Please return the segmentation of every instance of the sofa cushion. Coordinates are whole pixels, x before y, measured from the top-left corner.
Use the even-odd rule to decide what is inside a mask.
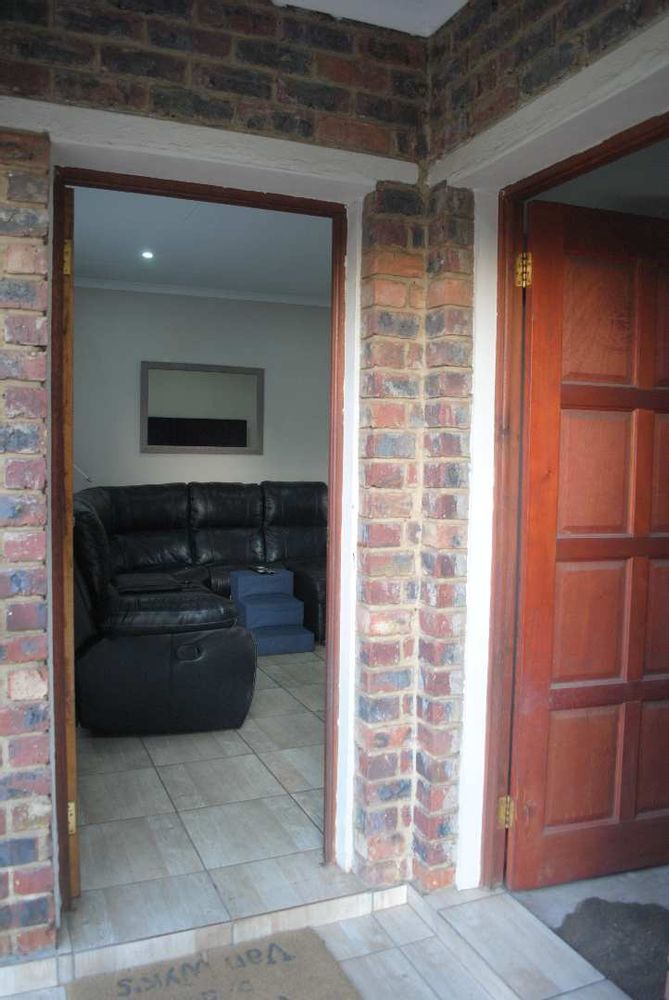
[[[264,526],[266,559],[269,564],[278,561],[317,561],[325,558],[327,545],[327,486],[322,482],[272,482],[264,481],[262,485],[264,497]]]
[[[228,483],[191,483],[189,487],[190,505],[190,523],[194,562],[199,565],[206,564],[223,564],[234,567],[263,563],[265,556],[262,528],[263,510],[263,500],[261,488],[255,484]]]
[[[74,506],[74,555],[91,598],[96,601],[100,601],[106,596],[112,573],[112,564],[109,541],[106,531],[96,511],[83,501],[75,497]]]
[[[188,491],[185,484],[166,484],[122,487],[110,487],[108,491],[111,509],[110,547],[113,571],[117,573],[137,570],[182,567],[192,563],[188,533]]]
[[[237,612],[233,603],[205,589],[193,586],[183,590],[154,591],[142,593],[112,593],[101,609],[98,624],[100,631],[106,635],[117,635],[175,633],[231,627],[237,620]]]
[[[303,586],[310,588],[319,602],[324,603],[326,594],[326,565],[324,560],[316,561],[299,561],[289,560],[285,567],[293,572],[295,584],[295,591]]]

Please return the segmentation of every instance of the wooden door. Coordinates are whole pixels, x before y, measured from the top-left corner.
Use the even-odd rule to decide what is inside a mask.
[[[533,203],[529,210],[529,244],[534,272],[526,301],[526,366],[519,607],[513,729],[511,788],[516,813],[508,840],[507,883],[512,888],[527,888],[669,862],[669,222],[546,203]]]
[[[73,338],[74,332],[73,293],[74,192],[72,188],[57,184],[54,193],[54,268],[52,322],[51,417],[53,429],[51,452],[51,484],[54,692],[55,749],[60,885],[63,905],[67,908],[73,898],[80,894],[79,843],[77,824],[77,775],[74,665],[73,536],[73,458],[72,452],[73,418]]]

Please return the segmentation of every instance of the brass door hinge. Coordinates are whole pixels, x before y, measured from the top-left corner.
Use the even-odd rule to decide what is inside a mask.
[[[67,805],[67,819],[68,835],[72,836],[77,833],[77,806],[75,801],[69,801]]]
[[[515,271],[515,284],[517,287],[524,288],[530,287],[532,282],[532,255],[530,251],[525,251],[518,254],[516,258]]]
[[[63,274],[67,276],[72,275],[72,255],[73,249],[72,240],[69,239],[64,241],[63,252]]]
[[[515,803],[510,795],[500,796],[498,800],[497,812],[498,826],[503,829],[507,830],[513,827],[515,819]]]

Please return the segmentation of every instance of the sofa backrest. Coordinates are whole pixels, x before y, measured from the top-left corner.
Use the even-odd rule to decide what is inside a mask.
[[[108,498],[108,522],[105,526],[109,536],[112,572],[116,574],[135,570],[166,569],[189,564],[191,560],[188,526],[188,490],[186,484],[145,485],[103,488]]]
[[[75,495],[73,507],[74,519],[74,558],[93,601],[101,601],[106,595],[112,575],[112,566],[108,532],[103,516],[108,513],[106,490],[94,488]]]
[[[264,527],[266,559],[268,563],[282,561],[307,561],[325,558],[327,543],[327,486],[321,482],[274,482],[266,481],[261,484],[264,496]]]
[[[191,544],[193,560],[196,564],[223,564],[244,566],[263,563],[265,557],[263,530],[263,496],[261,488],[256,484],[228,483],[190,483],[189,488]]]
[[[75,517],[75,557],[93,601],[102,601],[114,576],[126,572],[175,569],[182,566],[216,564],[232,567],[270,562],[319,560],[325,556],[327,541],[327,488],[324,483],[302,482],[265,482],[261,484],[223,483],[198,483],[89,488],[77,494],[74,501]]]

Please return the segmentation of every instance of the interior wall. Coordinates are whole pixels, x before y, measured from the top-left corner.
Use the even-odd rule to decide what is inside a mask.
[[[74,398],[74,461],[98,486],[179,481],[233,481],[258,482],[264,479],[328,480],[328,433],[330,309],[326,308],[79,287],[75,291]],[[263,455],[140,454],[140,364],[142,360],[258,367],[265,369],[265,434]],[[91,485],[75,469],[75,490]]]

